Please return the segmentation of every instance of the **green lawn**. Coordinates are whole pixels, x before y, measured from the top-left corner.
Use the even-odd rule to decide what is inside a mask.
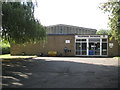
[[[21,58],[22,59],[29,58],[38,57],[34,55],[35,56],[11,56],[10,54],[6,54],[4,55],[0,55],[0,58],[5,59],[16,59]]]
[[[116,58],[120,58],[120,57],[113,57]]]

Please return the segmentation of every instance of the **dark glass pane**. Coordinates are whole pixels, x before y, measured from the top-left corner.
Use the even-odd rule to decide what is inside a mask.
[[[80,43],[76,43],[76,50],[79,50],[80,48]]]
[[[107,55],[107,43],[102,43],[102,55]]]
[[[100,39],[89,39],[89,42],[93,41],[91,42],[97,42],[95,41],[100,42]]]
[[[107,42],[107,39],[102,39],[102,42]]]
[[[80,51],[76,51],[76,55],[80,55]]]
[[[95,43],[95,50],[100,50],[100,43]]]
[[[89,43],[89,50],[94,50],[94,43]]]
[[[95,53],[95,55],[100,55],[100,50],[96,50]]]
[[[82,41],[86,41],[86,39],[82,39]]]
[[[86,49],[85,52],[83,49],[82,54],[82,55],[86,55],[87,53]]]
[[[80,39],[76,39],[76,41],[83,41]]]
[[[87,50],[87,43],[82,43],[82,50]]]
[[[76,41],[86,41],[86,39],[76,39]]]
[[[102,43],[102,49],[107,49],[107,43]]]

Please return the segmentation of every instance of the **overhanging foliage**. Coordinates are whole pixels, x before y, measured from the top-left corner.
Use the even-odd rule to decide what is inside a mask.
[[[34,10],[35,4],[32,2],[25,2],[27,3],[21,2],[3,2],[2,5],[2,37],[4,40],[8,40],[9,42],[16,43],[21,43],[32,42],[36,42],[38,40],[44,40],[46,35],[46,28],[42,26],[38,20],[36,18],[35,20],[34,14]]]
[[[103,11],[104,9],[104,12],[108,12],[109,14],[109,18],[108,16],[109,20],[109,25],[111,29],[112,33],[112,36],[115,37],[116,41],[117,39],[119,44],[120,44],[120,0],[107,0],[109,1],[103,4],[102,3],[100,7]]]

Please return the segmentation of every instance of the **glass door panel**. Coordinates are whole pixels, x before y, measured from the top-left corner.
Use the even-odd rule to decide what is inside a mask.
[[[102,43],[102,55],[107,55],[107,43]]]
[[[82,55],[87,55],[87,43],[82,43]]]
[[[89,43],[89,55],[94,55],[94,46],[95,48],[94,44],[95,43]]]
[[[95,55],[100,55],[100,43],[95,43]]]
[[[91,42],[93,43],[89,43],[89,55],[100,55],[100,43],[93,42],[95,43]]]
[[[76,43],[76,55],[81,55],[82,54],[81,50],[82,46],[81,48],[82,44],[80,43]]]
[[[76,55],[87,55],[87,44],[86,39],[76,39]]]
[[[100,39],[89,39],[89,55],[100,55]]]
[[[76,55],[79,55],[80,53],[79,49],[81,49],[79,47],[80,43],[76,43]]]

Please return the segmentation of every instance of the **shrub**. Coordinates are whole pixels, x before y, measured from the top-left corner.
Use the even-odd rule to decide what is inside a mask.
[[[2,54],[10,54],[10,44],[8,43],[4,43],[3,41],[2,46]]]

